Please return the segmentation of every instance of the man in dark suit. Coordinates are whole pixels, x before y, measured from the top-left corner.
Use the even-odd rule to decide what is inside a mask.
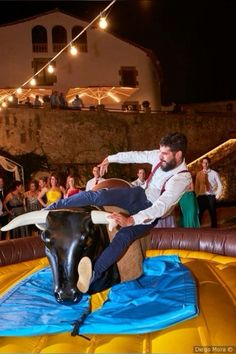
[[[8,215],[6,211],[5,211],[3,206],[3,202],[6,196],[5,183],[3,178],[1,176],[0,179],[0,199],[2,208],[0,208],[0,228],[8,223]],[[6,238],[6,232],[1,232],[1,240],[5,240]]]

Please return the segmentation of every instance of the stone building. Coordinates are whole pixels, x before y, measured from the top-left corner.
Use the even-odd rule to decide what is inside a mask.
[[[107,108],[121,109],[125,107],[132,110],[140,108],[143,101],[148,100],[153,110],[158,110],[160,106],[160,84],[159,63],[151,51],[121,39],[101,29],[97,25],[89,26],[87,22],[58,10],[45,13],[13,23],[0,26],[1,65],[0,70],[0,101],[7,97],[23,85],[23,92],[18,94],[18,101],[24,101],[28,95],[34,96],[38,94],[41,99],[46,94],[51,94],[52,90],[63,92],[70,103],[76,94],[80,95],[86,106],[105,104]],[[73,56],[70,52],[70,46],[65,50],[54,60],[52,60],[69,42],[78,49],[78,55]],[[46,65],[46,66],[36,77],[36,86],[32,87],[29,83],[23,84],[34,75]],[[48,62],[56,70],[52,73],[48,73]]]
[[[130,112],[111,112],[107,111],[101,112],[40,109],[33,109],[22,108],[9,108],[0,110],[0,155],[11,154],[12,158],[19,162],[18,157],[27,154],[34,154],[33,160],[23,163],[25,171],[31,169],[39,156],[46,158],[49,170],[56,170],[66,174],[69,168],[74,167],[75,173],[88,179],[92,166],[99,163],[108,155],[119,151],[140,150],[149,150],[157,148],[161,137],[171,131],[182,131],[188,138],[188,149],[186,160],[193,173],[201,168],[199,159],[208,154],[212,160],[212,167],[220,173],[224,186],[224,200],[236,201],[236,169],[235,158],[236,140],[234,135],[236,130],[236,121],[234,113],[229,116],[227,113],[203,114],[150,113]],[[137,166],[133,164],[127,165],[111,164],[109,176],[130,179],[136,175]],[[42,165],[35,166],[35,171],[40,170]],[[148,170],[151,166],[145,166]],[[27,172],[25,178],[29,178]]]

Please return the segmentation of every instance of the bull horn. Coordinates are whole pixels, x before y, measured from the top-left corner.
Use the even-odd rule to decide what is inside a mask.
[[[102,211],[94,210],[92,211],[91,212],[91,218],[93,223],[96,224],[104,224],[109,225],[108,227],[109,231],[112,231],[117,225],[117,224],[114,219],[112,219],[109,217],[112,213]]]
[[[45,230],[46,226],[45,225],[47,216],[49,212],[49,210],[42,210],[38,211],[35,211],[23,214],[22,214],[18,216],[12,220],[6,225],[1,228],[1,231],[8,231],[15,228],[28,225],[35,224],[41,230]]]

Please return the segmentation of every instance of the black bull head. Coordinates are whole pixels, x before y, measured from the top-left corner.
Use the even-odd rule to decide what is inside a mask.
[[[82,295],[77,288],[78,276],[78,265],[81,258],[87,255],[93,261],[100,255],[109,242],[108,232],[104,224],[108,224],[107,220],[103,216],[97,220],[97,213],[109,214],[104,212],[94,211],[90,208],[79,208],[77,209],[65,209],[49,211],[45,210],[24,214],[14,219],[1,230],[6,231],[19,226],[35,224],[42,230],[41,237],[45,245],[46,254],[52,269],[54,285],[54,292],[56,300],[61,303],[74,303],[80,301]],[[90,287],[89,292],[91,294],[106,289],[120,281],[119,273],[116,265],[113,265]]]

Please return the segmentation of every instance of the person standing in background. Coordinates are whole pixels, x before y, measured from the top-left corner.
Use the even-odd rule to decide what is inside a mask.
[[[66,187],[64,195],[64,198],[67,198],[75,194],[80,192],[80,190],[78,186],[77,188],[75,181],[75,177],[71,175],[70,174],[67,178],[66,183]]]
[[[86,185],[86,191],[92,190],[94,186],[101,182],[105,180],[105,179],[100,176],[100,168],[98,166],[94,166],[92,172],[94,176],[92,179],[88,180],[87,184]]]
[[[25,213],[24,197],[23,182],[21,181],[15,181],[12,186],[11,191],[7,195],[4,200],[3,205],[9,216],[9,220],[13,220],[16,217]],[[16,228],[10,232],[10,236],[12,239],[24,237],[29,236],[28,226],[22,226],[17,228]]]
[[[1,202],[0,209],[0,225],[1,227],[5,226],[8,222],[8,214],[6,210],[4,208],[3,203],[5,198],[7,194],[5,188],[5,182],[3,178],[4,177],[0,177],[0,204]],[[5,240],[6,238],[6,232],[1,232],[1,240]]]
[[[211,224],[212,229],[217,227],[216,201],[222,194],[223,187],[218,173],[210,168],[211,159],[207,156],[202,159],[202,170],[197,173],[196,177],[195,186],[195,190],[197,197],[199,208],[199,219],[201,224],[203,214],[205,210],[208,210],[210,216]]]
[[[30,212],[38,210],[42,209],[41,208],[41,206],[37,198],[38,198],[39,193],[38,186],[38,182],[35,180],[31,180],[29,183],[29,189],[24,193],[25,201],[26,212]],[[30,225],[28,226],[30,234],[31,236],[35,231],[38,235],[38,228],[34,225]]]
[[[189,185],[188,189],[183,195],[179,201],[180,215],[180,220],[179,224],[180,227],[191,228],[198,228],[200,227],[199,214],[199,209],[197,200],[196,195],[194,189],[194,185],[192,181]]]
[[[59,181],[58,176],[54,173],[52,173],[48,178],[48,186],[44,187],[40,192],[38,196],[38,200],[40,204],[44,207],[45,207],[53,203],[62,198],[64,191],[64,189],[59,185]],[[46,195],[46,202],[44,201],[45,199],[44,198]]]
[[[140,187],[145,188],[146,182],[146,172],[144,168],[139,168],[137,174],[137,176],[138,178],[132,182],[131,181],[131,185],[136,187],[137,186],[142,186]]]

